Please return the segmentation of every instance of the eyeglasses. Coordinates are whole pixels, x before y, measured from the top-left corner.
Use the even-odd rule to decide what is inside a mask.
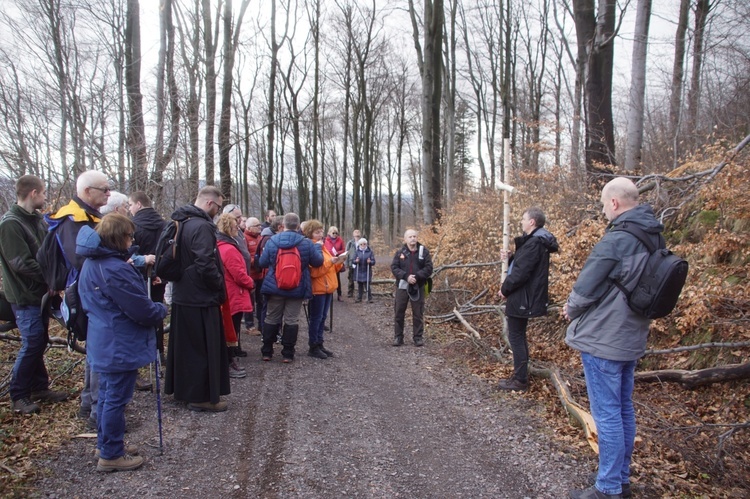
[[[262,224],[258,223],[259,224],[255,224],[248,226],[251,227],[262,227]]]
[[[340,233],[336,232],[331,232],[331,235],[337,235]]]
[[[111,192],[111,189],[108,187],[104,187],[104,188],[93,186],[89,186],[90,189],[93,189],[101,192],[106,194],[107,193]]]
[[[126,234],[126,237],[131,238],[129,239],[134,239],[134,235],[133,233],[130,233]]]
[[[234,204],[230,204],[226,206],[223,208],[224,213],[230,213],[235,210],[240,208],[238,205]]]

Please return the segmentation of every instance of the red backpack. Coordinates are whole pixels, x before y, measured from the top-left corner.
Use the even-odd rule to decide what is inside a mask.
[[[292,290],[298,287],[301,281],[302,273],[301,256],[296,246],[289,248],[279,248],[276,259],[275,274],[277,287],[281,290]]]

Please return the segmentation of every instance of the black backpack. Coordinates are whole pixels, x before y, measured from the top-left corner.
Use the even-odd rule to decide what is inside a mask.
[[[182,221],[171,220],[165,225],[158,240],[155,253],[155,258],[154,271],[157,276],[166,281],[176,282],[180,280],[183,274],[182,267],[180,260],[179,241],[182,226],[189,218]]]
[[[659,248],[655,247],[649,235],[642,229],[636,225],[624,223],[612,229],[627,232],[634,236],[644,244],[650,253],[648,260],[635,288],[630,292],[618,282],[613,282],[627,297],[629,307],[637,313],[650,319],[662,318],[669,314],[675,307],[686,280],[688,269],[688,263],[668,250],[661,234]]]
[[[66,287],[70,264],[65,257],[58,239],[56,227],[49,230],[36,254],[36,259],[40,266],[46,283],[49,289],[53,291],[63,291]]]

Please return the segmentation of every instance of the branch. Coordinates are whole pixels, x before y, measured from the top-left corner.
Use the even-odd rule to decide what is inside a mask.
[[[750,378],[750,362],[743,364],[735,364],[694,371],[680,370],[667,370],[643,372],[635,374],[635,380],[641,382],[676,382],[685,388],[690,389],[715,383]]]
[[[678,347],[670,349],[654,350],[646,350],[644,355],[655,354],[665,354],[698,350],[704,348],[733,348],[748,347],[750,346],[750,342],[726,343],[712,342],[701,344]]]
[[[472,335],[477,340],[481,339],[481,337],[477,331],[464,319],[457,309],[453,308],[453,313],[464,326]]]

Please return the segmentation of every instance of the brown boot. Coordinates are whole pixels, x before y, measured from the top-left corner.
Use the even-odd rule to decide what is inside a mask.
[[[142,456],[131,456],[126,454],[116,459],[110,460],[99,458],[97,466],[97,471],[107,472],[116,471],[129,471],[137,469],[143,464],[144,460]]]

